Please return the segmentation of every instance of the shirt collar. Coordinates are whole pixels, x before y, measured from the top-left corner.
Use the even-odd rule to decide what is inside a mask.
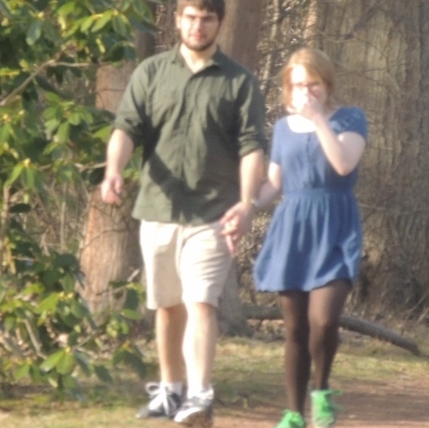
[[[223,63],[224,55],[221,51],[220,47],[218,45],[216,50],[212,57],[208,60],[204,69],[214,66],[220,68],[222,67]],[[171,51],[171,60],[173,63],[177,63],[185,66],[186,64],[179,50],[180,48],[180,42],[177,42]]]

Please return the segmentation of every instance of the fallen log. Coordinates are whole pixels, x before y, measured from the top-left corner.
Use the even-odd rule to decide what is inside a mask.
[[[340,326],[348,330],[352,331],[378,339],[383,340],[409,351],[413,354],[420,356],[421,352],[416,343],[404,337],[393,331],[372,322],[348,315],[342,315],[340,319]],[[244,305],[244,313],[247,319],[264,320],[282,320],[281,310],[277,307],[264,307],[260,306]]]

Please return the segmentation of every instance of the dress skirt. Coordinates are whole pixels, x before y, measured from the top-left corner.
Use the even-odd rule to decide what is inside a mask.
[[[362,233],[358,206],[352,189],[327,188],[302,189],[285,193],[282,202],[276,207],[261,250],[257,258],[254,269],[254,278],[257,290],[275,292],[294,290],[308,291],[325,285],[333,280],[344,279],[353,281],[359,273],[361,251]]]

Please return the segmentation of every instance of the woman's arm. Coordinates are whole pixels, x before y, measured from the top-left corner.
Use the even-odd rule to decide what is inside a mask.
[[[347,175],[355,169],[363,153],[365,146],[365,138],[356,132],[345,132],[340,134],[336,134],[329,125],[328,114],[326,110],[327,106],[321,104],[317,97],[310,93],[305,93],[295,99],[292,108],[294,112],[313,122],[314,128],[323,149],[331,165],[338,174],[343,176]]]
[[[315,130],[323,149],[331,165],[338,174],[344,176],[352,172],[356,167],[363,153],[365,146],[365,139],[359,134],[355,132],[345,132],[337,135],[330,127],[327,118],[320,113],[312,118],[315,128]]]
[[[267,208],[280,196],[282,188],[281,177],[281,166],[273,162],[270,162],[268,170],[268,174],[267,179],[262,186],[259,194],[258,203],[258,209],[262,210]]]

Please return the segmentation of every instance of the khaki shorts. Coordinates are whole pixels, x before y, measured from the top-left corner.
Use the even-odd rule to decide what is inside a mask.
[[[218,222],[197,226],[142,221],[140,231],[140,241],[145,267],[147,308],[154,309],[174,306],[181,303],[194,302],[203,302],[218,307],[218,301],[232,266],[232,257],[228,249],[225,237],[220,234],[223,227]]]

